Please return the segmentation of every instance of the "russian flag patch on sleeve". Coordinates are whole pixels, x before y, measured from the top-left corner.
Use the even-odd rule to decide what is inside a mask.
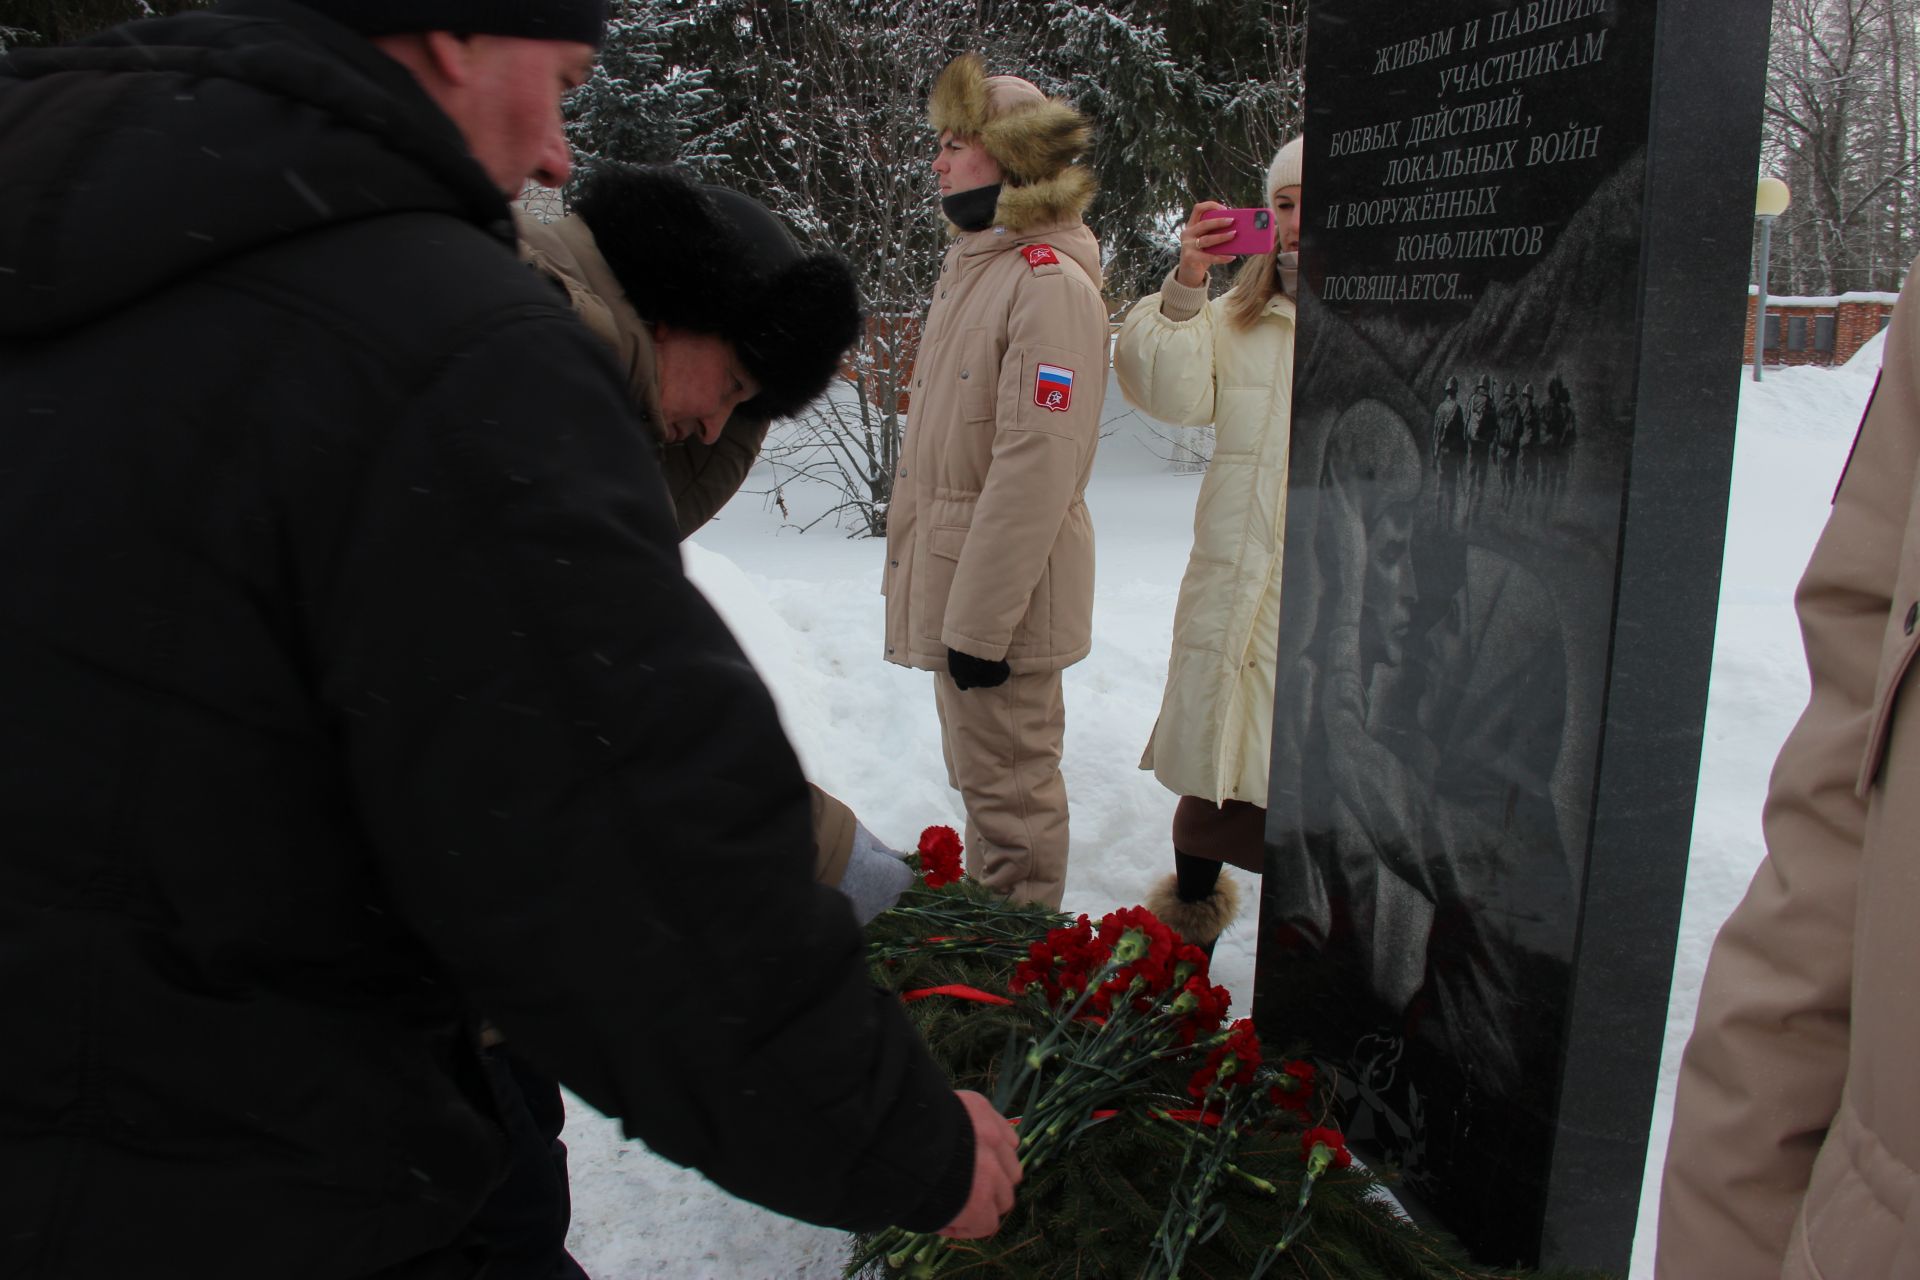
[[[1069,368],[1040,362],[1037,368],[1034,399],[1037,405],[1050,411],[1065,412],[1070,406],[1075,373]]]

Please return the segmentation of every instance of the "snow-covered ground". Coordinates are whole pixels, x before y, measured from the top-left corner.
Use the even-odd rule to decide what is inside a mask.
[[[1712,937],[1743,891],[1761,854],[1760,805],[1772,759],[1804,702],[1806,681],[1790,597],[1818,533],[1879,364],[1879,340],[1844,370],[1783,369],[1755,385],[1744,372],[1726,558],[1691,862],[1633,1275],[1650,1276],[1655,1193],[1670,1120],[1673,1080]],[[904,848],[930,823],[962,824],[959,799],[946,785],[929,677],[882,662],[881,545],[822,527],[800,536],[761,500],[744,492],[686,548],[689,572],[731,624],[776,695],[789,733],[812,779],[849,803],[881,838]],[[1094,915],[1136,902],[1171,863],[1167,834],[1175,799],[1136,766],[1159,705],[1176,591],[1189,546],[1198,476],[1171,473],[1165,439],[1129,411],[1110,385],[1107,427],[1088,496],[1098,534],[1098,581],[1092,656],[1066,672],[1068,719],[1064,766],[1073,808],[1073,852],[1064,907]],[[846,1238],[746,1206],[620,1137],[617,1127],[570,1098],[575,1254],[596,1280],[666,1277],[723,1280],[828,1280],[839,1275]],[[1214,971],[1246,1010],[1253,988],[1252,893],[1239,926],[1221,940]],[[821,502],[821,495],[790,489],[789,508]]]

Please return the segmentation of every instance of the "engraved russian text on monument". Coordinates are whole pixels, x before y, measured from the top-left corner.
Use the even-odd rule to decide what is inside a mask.
[[[1503,1202],[1521,1223],[1549,1162],[1566,1001],[1603,705],[1612,589],[1632,432],[1633,330],[1652,54],[1652,0],[1549,0],[1517,5],[1421,5],[1388,12],[1355,0],[1327,0],[1311,17],[1302,308],[1276,722],[1259,1007],[1264,1027],[1308,1026],[1342,1081],[1353,1137],[1402,1165],[1407,1185],[1489,1258],[1526,1257],[1538,1244],[1480,1207]]]

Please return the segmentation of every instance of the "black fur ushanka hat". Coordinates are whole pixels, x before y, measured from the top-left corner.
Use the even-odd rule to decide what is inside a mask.
[[[861,331],[860,299],[851,268],[837,254],[802,251],[780,220],[756,200],[725,188],[701,185],[686,171],[675,167],[602,164],[587,177],[573,206],[638,314],[648,322],[727,338],[762,389],[739,412],[762,418],[789,417],[801,411],[827,388]]]

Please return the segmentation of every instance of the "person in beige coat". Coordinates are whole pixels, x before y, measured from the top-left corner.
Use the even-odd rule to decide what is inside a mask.
[[[583,183],[571,214],[547,224],[518,209],[515,214],[524,258],[563,288],[584,323],[611,348],[653,432],[682,538],[690,536],[736,493],[758,455],[772,418],[795,415],[825,391],[860,330],[858,290],[845,263],[830,254],[803,254],[776,216],[745,194],[698,183],[682,170],[651,166],[601,165]],[[848,806],[818,787],[811,787],[818,881],[840,887],[864,924],[895,901],[912,878],[906,864],[865,827]]]
[[[1107,363],[1107,309],[1100,293],[1099,246],[1081,218],[1095,190],[1091,174],[1073,162],[1089,144],[1090,126],[1080,113],[1016,76],[988,76],[977,55],[963,55],[943,70],[932,91],[928,115],[941,143],[935,163],[946,215],[957,229],[926,317],[913,383],[910,419],[888,513],[885,658],[933,673],[949,780],[965,800],[968,871],[1011,901],[1059,906],[1068,862],[1068,801],[1059,766],[1064,730],[1061,672],[1090,651],[1094,542],[1084,493],[1097,445]]]
[[[1912,666],[1920,642],[1920,300],[1909,286],[1894,312],[1880,381],[1797,599],[1811,679],[1811,699],[1776,763],[1764,816],[1767,852],[1745,898],[1722,929],[1711,953],[1692,1037],[1682,1061],[1663,1183],[1656,1267],[1661,1280],[1815,1280],[1879,1280],[1920,1275],[1920,779],[1920,721]]]
[[[1210,250],[1235,234],[1214,200],[1196,204],[1182,233],[1180,261],[1160,291],[1130,310],[1115,345],[1115,370],[1128,402],[1162,422],[1216,427],[1215,450],[1196,503],[1194,545],[1176,604],[1173,644],[1161,710],[1140,765],[1180,797],[1173,820],[1174,873],[1152,889],[1146,905],[1191,941],[1209,948],[1235,916],[1239,900],[1233,881],[1220,875],[1223,862],[1258,874],[1263,864],[1290,434],[1302,144],[1297,138],[1276,152],[1264,186],[1275,215],[1275,250],[1248,258],[1229,293],[1208,302],[1208,269],[1233,259]]]

